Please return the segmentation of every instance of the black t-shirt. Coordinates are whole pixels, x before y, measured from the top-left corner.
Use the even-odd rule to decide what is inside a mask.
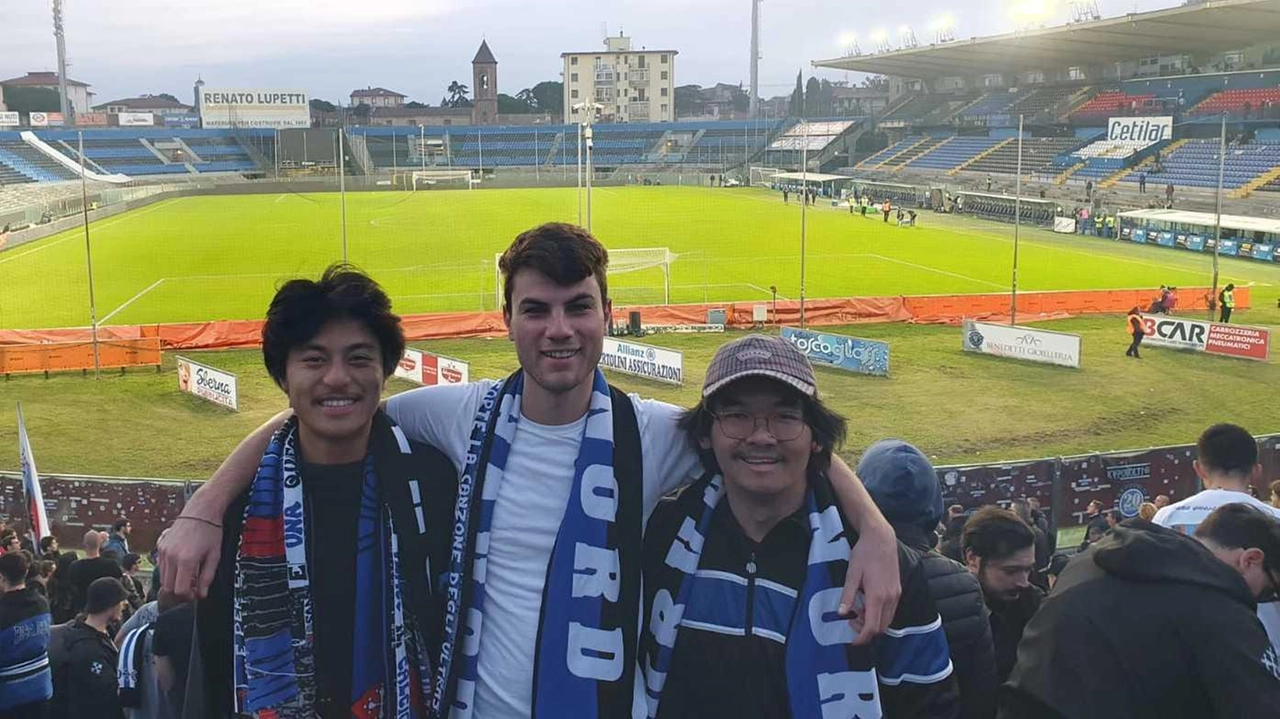
[[[72,609],[76,612],[83,611],[89,585],[98,578],[109,577],[120,579],[124,576],[118,561],[107,557],[100,557],[79,559],[72,563],[68,569],[69,585],[71,589]]]
[[[355,582],[356,535],[363,478],[363,463],[330,466],[303,464],[301,471],[306,505],[308,554],[316,568],[310,575],[317,660],[317,682],[324,704],[318,716],[350,718]],[[457,473],[447,458],[437,451],[414,443],[414,457],[428,541],[415,540],[408,534],[417,528],[414,501],[407,482],[390,481],[384,489],[401,536],[402,566],[447,567]],[[197,612],[205,681],[204,697],[215,716],[229,709],[231,693],[232,612],[235,563],[248,497],[247,493],[233,502],[224,516],[224,535],[219,566],[207,599],[201,601]],[[438,578],[410,572],[406,577],[415,595],[415,605],[430,657],[438,648],[442,599],[430,589]]]
[[[330,704],[336,709],[350,706],[353,643],[352,625],[355,613],[356,536],[363,478],[363,461],[353,464],[331,465],[304,464],[302,468],[304,499],[309,520],[307,535],[312,557],[318,562],[317,570],[311,573],[317,677],[323,712],[326,716]]]
[[[173,666],[175,677],[174,694],[180,697],[185,690],[188,675],[195,616],[194,603],[185,603],[159,615],[155,621],[152,642],[152,654],[167,657]]]

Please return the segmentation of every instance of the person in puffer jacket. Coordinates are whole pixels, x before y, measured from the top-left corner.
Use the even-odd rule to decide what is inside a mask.
[[[932,465],[922,452],[910,444],[897,440],[884,440],[869,447],[855,470],[880,510],[893,527],[900,542],[923,555],[919,571],[925,572],[930,592],[937,606],[950,649],[953,666],[960,690],[961,716],[967,719],[991,719],[995,716],[997,677],[994,648],[988,612],[978,579],[963,565],[937,552],[935,530],[942,518],[944,509],[941,488]]]

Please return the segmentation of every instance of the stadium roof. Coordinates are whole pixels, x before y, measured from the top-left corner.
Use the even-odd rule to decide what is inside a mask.
[[[1167,222],[1213,228],[1215,225],[1215,214],[1209,213],[1162,209],[1146,209],[1117,213],[1121,217],[1148,221]],[[1226,229],[1230,229],[1253,232],[1257,231],[1274,234],[1280,234],[1280,220],[1223,214],[1221,218],[1221,226]]]
[[[0,85],[15,87],[50,87],[59,85],[59,78],[57,72],[29,72],[23,77],[13,78],[0,81]],[[88,87],[90,84],[67,78],[68,85]]]
[[[1169,53],[1173,48],[1180,52],[1198,54],[1232,50],[1275,40],[1280,33],[1280,0],[1211,0],[1200,4],[1053,27],[891,51],[814,61],[813,66],[904,77],[925,78],[1008,72],[1015,69],[1030,70],[1113,63]]]

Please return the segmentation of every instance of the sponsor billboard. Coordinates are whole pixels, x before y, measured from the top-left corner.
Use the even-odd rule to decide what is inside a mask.
[[[394,376],[422,385],[431,386],[441,384],[459,384],[469,382],[469,366],[466,362],[407,347],[395,371]]]
[[[202,88],[200,95],[199,112],[203,128],[247,127],[252,128],[306,128],[312,125],[307,93],[301,90],[233,89]]]
[[[682,353],[668,349],[606,337],[599,365],[602,369],[615,371],[665,383],[679,385],[683,384],[683,358]]]
[[[162,122],[165,127],[188,129],[198,128],[200,124],[200,119],[198,115],[192,113],[182,112],[166,112],[161,115]]]
[[[21,122],[19,113],[15,111],[5,111],[0,113],[0,127],[8,127],[19,126]]]
[[[1165,316],[1144,315],[1142,319],[1145,334],[1144,345],[1190,350],[1211,354],[1264,361],[1269,359],[1269,329],[1242,325],[1216,323]]]
[[[1080,367],[1081,347],[1081,336],[1024,327],[965,320],[963,324],[963,350],[1022,360],[1076,368]]]
[[[238,411],[238,388],[237,379],[235,375],[193,361],[179,356],[177,360],[179,390],[234,411]]]
[[[872,375],[887,376],[889,371],[889,344],[882,342],[788,327],[781,327],[781,337],[792,344],[816,364]]]
[[[75,117],[75,124],[79,127],[104,127],[108,126],[108,115],[104,112],[88,112],[86,113],[78,113]]]
[[[34,127],[46,127],[50,124],[49,119],[50,113],[42,112],[29,112],[29,126]]]
[[[1155,117],[1132,117],[1110,118],[1108,122],[1108,133],[1107,140],[1112,141],[1120,141],[1137,142],[1147,146],[1160,141],[1172,139],[1173,116],[1157,116]]]
[[[118,127],[145,127],[155,125],[154,117],[151,113],[135,112],[121,112],[116,115]]]

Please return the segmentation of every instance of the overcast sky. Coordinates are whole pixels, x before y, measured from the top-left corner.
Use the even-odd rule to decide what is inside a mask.
[[[633,38],[633,46],[678,50],[677,84],[747,83],[751,0],[263,0],[66,0],[65,21],[70,77],[92,84],[98,102],[138,94],[169,92],[188,102],[197,75],[213,87],[299,88],[316,97],[338,102],[356,87],[385,86],[435,105],[452,79],[470,85],[470,62],[482,38],[487,39],[499,63],[499,91],[513,94],[540,81],[560,79],[560,52],[599,50],[606,25],[612,35],[621,30]],[[1014,30],[1013,4],[1040,1],[1057,25],[1069,15],[1062,0],[915,0],[902,4],[848,0],[765,0],[762,10],[761,95],[785,94],[810,60],[841,55],[841,37],[855,32],[865,52],[874,29],[883,28],[896,38],[899,25],[912,25],[922,43],[930,39],[929,24],[945,11],[954,15],[956,36],[964,38]],[[49,0],[0,0],[3,49],[0,53],[0,79],[57,67]],[[1180,4],[1180,0],[1098,0],[1105,17]],[[843,80],[844,72],[818,71],[819,76]]]

